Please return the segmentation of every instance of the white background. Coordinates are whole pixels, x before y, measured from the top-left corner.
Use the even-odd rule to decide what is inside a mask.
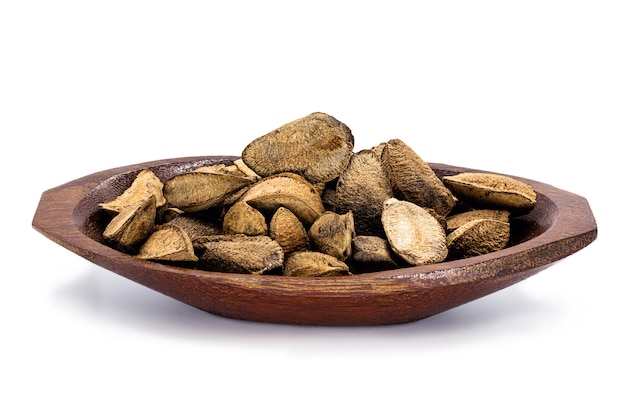
[[[331,415],[484,415],[624,415],[624,325],[623,210],[623,150],[617,148],[626,136],[626,12],[621,1],[495,1],[383,2],[177,1],[7,1],[0,3],[0,136],[2,140],[2,243],[0,376],[1,416],[262,415],[308,416]],[[517,285],[429,319],[405,325],[361,328],[325,328],[262,324],[220,318],[196,310],[100,268],[46,239],[30,226],[41,192],[76,178],[109,168],[164,158],[203,155],[238,155],[249,141],[289,121],[316,111],[327,112],[347,124],[355,135],[355,151],[395,138],[402,139],[427,161],[489,170],[535,179],[587,197],[598,221],[599,237],[590,246]]]

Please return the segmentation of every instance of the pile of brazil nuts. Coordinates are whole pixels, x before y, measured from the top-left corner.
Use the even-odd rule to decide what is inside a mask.
[[[244,148],[240,158],[232,163],[207,166],[176,175],[163,183],[149,168],[139,172],[130,187],[113,200],[100,203],[100,208],[111,215],[102,236],[108,245],[141,259],[212,271],[255,274],[282,274],[286,276],[335,276],[423,265],[477,256],[506,248],[510,238],[510,217],[530,212],[536,204],[536,192],[527,184],[500,174],[467,172],[439,178],[426,162],[401,139],[392,139],[370,149],[354,152],[354,138],[348,126],[329,115],[317,112],[288,123],[252,141]]]

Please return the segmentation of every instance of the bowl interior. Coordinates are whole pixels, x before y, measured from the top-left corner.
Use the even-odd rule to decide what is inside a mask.
[[[103,211],[98,204],[115,198],[131,185],[140,169],[138,169],[115,175],[101,182],[83,197],[76,206],[73,212],[73,219],[79,230],[85,235],[91,239],[102,244],[106,244],[102,236],[103,231],[110,220],[111,215]],[[557,206],[545,195],[537,191],[537,203],[535,208],[526,215],[511,217],[511,235],[508,247],[515,246],[539,236],[552,227],[557,217]],[[166,163],[148,167],[164,182],[178,174],[191,171],[201,166],[223,163],[230,164],[236,158],[230,157],[199,160],[184,162]],[[439,164],[430,164],[434,171],[440,177],[469,171],[464,168],[457,168]]]

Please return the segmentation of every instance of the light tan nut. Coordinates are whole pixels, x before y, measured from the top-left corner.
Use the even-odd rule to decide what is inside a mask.
[[[248,177],[210,172],[190,172],[177,175],[166,182],[164,186],[164,195],[168,202],[175,207],[188,212],[196,212],[204,210],[223,203],[230,196],[255,181]]]
[[[399,139],[394,139],[387,142],[383,148],[381,158],[383,166],[391,184],[396,198],[414,203],[421,207],[430,208],[442,216],[448,215],[454,207],[456,203],[453,195],[426,162],[405,143]]]
[[[220,234],[222,233],[222,227],[213,222],[186,214],[182,214],[168,221],[167,223],[178,226],[186,233],[191,240],[204,236],[208,236]]]
[[[195,254],[191,239],[181,226],[173,224],[164,224],[159,226],[148,238],[140,248],[136,256],[138,259],[142,259],[163,262],[186,263],[190,262],[194,263],[199,260]]]
[[[504,210],[482,209],[478,209],[459,213],[449,216],[446,220],[446,227],[447,233],[450,233],[469,221],[479,219],[485,219],[498,220],[504,222],[509,222],[510,216],[510,212]]]
[[[444,176],[442,179],[445,185],[451,190],[453,194],[473,208],[486,208],[506,210],[515,213],[529,212],[535,206],[537,199],[536,193],[531,186],[523,182],[504,175],[489,173],[476,173],[468,172],[450,176]]]
[[[336,212],[342,214],[351,211],[354,217],[356,235],[383,235],[381,219],[384,202],[393,196],[392,188],[383,170],[380,160],[372,150],[363,150],[353,155],[345,171],[341,174],[337,183],[334,199]]]
[[[350,130],[346,125],[329,115],[317,112],[288,123],[271,132],[256,139],[246,146],[242,153],[242,161],[259,175],[264,177],[283,172],[296,172],[312,183],[327,182],[337,177],[347,164],[353,149],[354,139]]]
[[[257,274],[262,274],[283,268],[284,254],[280,245],[267,236],[225,235],[217,235],[195,239],[193,245],[199,257],[198,267],[207,270],[221,272]]]
[[[310,247],[310,243],[306,229],[300,220],[288,209],[284,207],[279,207],[274,214],[271,219],[269,227],[269,236],[277,242],[282,248],[285,255],[286,256],[294,252],[308,250]]]
[[[244,175],[257,180],[261,178],[260,176],[249,167],[244,162],[241,158],[234,161],[233,160],[234,165],[238,167],[239,169]]]
[[[346,261],[352,254],[352,241],[355,235],[355,230],[354,219],[351,211],[342,215],[330,211],[326,211],[311,226],[308,233],[309,238],[314,248],[318,251],[335,257],[341,261]]]
[[[239,201],[229,208],[223,219],[223,234],[244,234],[249,236],[262,235],[268,235],[268,226],[265,218],[263,214],[245,202]]]
[[[319,194],[313,185],[297,174],[289,173],[282,173],[265,178],[251,186],[239,201],[247,203],[267,215],[272,215],[280,207],[286,207],[296,215],[305,226],[310,226],[325,210],[323,203]]]
[[[105,239],[126,250],[132,251],[147,239],[150,234],[154,231],[156,218],[156,197],[152,195],[147,199],[125,207],[108,223],[103,233]]]
[[[448,235],[447,240],[449,255],[449,260],[472,257],[489,253],[505,248],[510,238],[510,227],[509,223],[496,220],[486,219],[476,219],[468,222],[458,228]]]
[[[163,183],[150,169],[146,169],[139,172],[129,187],[122,192],[116,199],[108,202],[100,203],[99,206],[103,209],[109,212],[118,213],[124,208],[144,201],[154,194],[155,198],[156,208],[166,205],[166,200],[163,194]]]
[[[307,251],[297,252],[292,254],[286,259],[283,274],[286,276],[296,276],[323,277],[349,275],[350,274],[348,265],[333,256],[318,252]]]
[[[444,261],[448,252],[445,232],[437,219],[426,210],[410,202],[391,198],[385,202],[382,217],[382,221],[389,244],[394,252],[409,264],[415,266],[435,263]]]

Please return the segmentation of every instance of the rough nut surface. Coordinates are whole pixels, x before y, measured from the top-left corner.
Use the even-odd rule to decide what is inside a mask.
[[[225,199],[239,190],[249,185],[254,181],[248,177],[218,173],[197,171],[177,175],[166,182],[164,186],[164,195],[169,203],[178,208],[188,212],[195,212],[202,211],[217,205],[223,203]]]
[[[361,235],[383,235],[381,219],[384,202],[393,196],[392,188],[385,174],[380,160],[372,150],[363,150],[353,155],[348,166],[340,176],[337,183],[334,200],[336,212],[342,213],[353,212],[356,234]]]
[[[140,259],[167,262],[195,262],[199,259],[195,256],[193,245],[191,240],[183,228],[174,224],[163,224],[158,227],[155,232],[150,235],[140,248],[136,257]]]
[[[448,235],[447,242],[450,259],[466,258],[490,253],[505,248],[510,238],[510,227],[509,223],[496,220],[486,219],[475,219],[464,224]]]
[[[352,255],[352,241],[355,235],[354,221],[353,216],[351,211],[342,215],[333,212],[327,211],[320,216],[313,224],[309,230],[308,235],[313,246],[319,251],[333,256],[339,260],[344,261]]]
[[[118,213],[124,208],[142,202],[151,196],[155,196],[157,208],[166,205],[166,200],[163,194],[163,183],[150,169],[146,169],[139,172],[137,176],[133,181],[130,187],[124,190],[115,200],[98,204],[100,207],[111,212]]]
[[[295,252],[286,259],[283,273],[287,276],[299,276],[322,277],[332,276],[349,275],[349,269],[348,265],[332,256],[319,252],[306,251],[302,252]]]
[[[441,262],[447,257],[446,234],[437,219],[424,209],[410,202],[391,198],[385,202],[382,216],[382,220],[389,243],[394,252],[411,265],[415,266]]]
[[[310,243],[306,229],[300,220],[288,209],[280,206],[272,217],[269,227],[269,236],[273,239],[283,248],[283,252],[287,255],[297,251],[304,251],[309,249]]]
[[[242,153],[242,161],[259,175],[263,177],[283,172],[293,172],[301,175],[312,183],[320,183],[327,182],[337,177],[343,170],[347,164],[352,153],[354,142],[353,135],[347,126],[333,117],[324,113],[317,112],[286,124],[271,132],[256,139],[246,146]]]
[[[251,206],[265,213],[273,214],[280,207],[286,207],[291,211],[306,225],[312,224],[325,210],[321,197],[313,185],[299,175],[291,173],[282,173],[267,177],[251,186],[239,200],[241,202],[246,202]]]
[[[255,209],[245,202],[239,201],[229,208],[223,219],[223,230],[224,234],[244,234],[249,236],[264,235],[268,235],[268,227],[265,218],[262,213]]]
[[[468,172],[459,174],[452,176],[444,176],[443,181],[446,185],[459,199],[464,201],[474,208],[488,208],[506,210],[513,212],[526,212],[531,210],[535,206],[537,199],[536,193],[531,186],[513,178],[504,175],[488,173],[476,173]]]
[[[200,254],[199,264],[202,269],[220,272],[262,274],[277,269],[282,268],[284,259],[282,248],[273,240],[267,236],[223,235],[218,235],[195,239],[193,245]]]
[[[448,215],[456,203],[453,195],[426,162],[406,144],[397,138],[387,142],[383,148],[381,158],[383,166],[393,188],[394,196],[399,199],[412,202],[422,207],[427,207],[432,209],[442,216]]]

